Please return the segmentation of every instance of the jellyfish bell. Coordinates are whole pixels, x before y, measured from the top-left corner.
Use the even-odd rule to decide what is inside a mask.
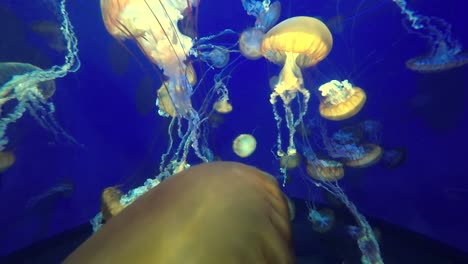
[[[213,106],[213,109],[217,112],[222,114],[226,114],[231,112],[233,108],[231,103],[229,103],[228,99],[222,98],[221,99],[215,102]]]
[[[289,170],[296,168],[301,165],[302,160],[302,156],[298,153],[296,151],[296,153],[289,155],[285,155],[281,157],[280,158],[280,164],[281,168],[285,168]]]
[[[239,156],[240,157],[245,158],[249,156],[255,151],[257,142],[256,141],[256,140],[252,135],[248,134],[241,134],[234,139],[232,147],[235,154]]]
[[[65,259],[63,263],[155,263],[174,264],[190,262],[207,264],[222,263],[293,264],[294,260],[291,243],[291,229],[287,204],[277,183],[272,176],[253,167],[233,162],[213,162],[194,166],[170,177],[133,202],[103,226]]]
[[[201,59],[207,62],[212,66],[216,68],[221,68],[225,67],[228,63],[230,58],[230,54],[229,50],[223,47],[219,46],[214,46],[214,47],[211,51],[207,52],[202,52],[201,55]]]
[[[344,164],[350,167],[361,168],[365,168],[371,166],[376,163],[382,158],[383,150],[381,147],[375,144],[365,144],[361,145],[363,146],[365,152],[364,156],[363,156],[358,159],[352,160],[354,159],[346,159],[344,160]]]
[[[13,76],[20,75],[39,70],[43,70],[38,67],[28,63],[10,62],[4,62],[0,64],[0,86],[8,82]],[[56,88],[54,80],[47,81],[38,83],[37,88],[45,100],[46,100],[53,96],[56,90]],[[0,97],[4,97],[3,93]],[[0,104],[1,106],[1,101]]]
[[[342,163],[336,161],[330,160],[325,160],[319,159],[313,163],[307,162],[307,172],[309,176],[316,180],[321,181],[338,181],[344,177],[344,168]]]
[[[421,73],[433,73],[445,71],[464,66],[464,65],[468,64],[468,53],[465,52],[450,54],[450,51],[446,51],[424,56],[420,56],[407,60],[405,64],[407,68],[413,71]]]
[[[320,104],[319,109],[320,115],[324,118],[330,120],[339,121],[347,119],[357,114],[363,107],[366,101],[366,96],[365,91],[358,87],[353,87],[346,79],[342,82],[335,80],[333,80],[320,86],[319,90],[324,98]]]
[[[242,55],[248,59],[252,60],[256,60],[262,58],[261,44],[265,34],[261,29],[253,27],[245,30],[241,33],[239,40],[239,48]]]
[[[16,161],[16,157],[13,152],[6,151],[2,152],[4,151],[0,152],[0,173],[2,173],[9,169],[15,162]]]

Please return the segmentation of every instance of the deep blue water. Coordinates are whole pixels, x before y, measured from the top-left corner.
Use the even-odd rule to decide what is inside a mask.
[[[326,22],[340,14],[343,18],[338,28],[333,29],[334,47],[329,56],[314,69],[304,70],[305,84],[313,92],[306,120],[318,120],[318,86],[331,79],[348,79],[365,90],[368,98],[363,110],[351,119],[341,122],[323,121],[330,131],[366,120],[378,120],[382,126],[381,147],[403,147],[407,154],[405,162],[397,168],[387,169],[381,163],[365,169],[346,169],[346,174],[340,184],[362,213],[422,234],[468,252],[467,204],[468,200],[468,164],[466,160],[468,125],[467,95],[468,74],[467,67],[434,74],[420,74],[406,69],[405,61],[428,51],[427,43],[420,36],[407,33],[398,7],[391,0],[323,1],[282,1],[283,10],[280,20],[299,15],[315,16]],[[103,24],[98,3],[83,1],[71,1],[66,5],[79,42],[80,70],[56,81],[57,90],[52,100],[56,107],[55,118],[83,147],[55,139],[28,114],[9,128],[10,148],[16,155],[16,163],[0,176],[0,256],[86,222],[100,210],[100,193],[105,187],[122,184],[124,191],[137,186],[147,178],[157,174],[161,155],[166,150],[168,121],[158,115],[153,104],[156,90],[160,85],[160,77],[132,42],[125,42],[127,49],[122,48],[107,32]],[[224,117],[224,123],[210,130],[208,145],[222,160],[242,161],[279,176],[279,162],[273,157],[271,150],[276,141],[277,132],[269,99],[268,78],[281,69],[262,59],[255,61],[243,60],[233,72],[228,86],[234,111]],[[63,63],[63,54],[49,48],[46,40],[31,29],[31,24],[38,20],[57,21],[47,8],[49,1],[15,1],[3,0],[0,4],[1,18],[8,27],[4,27],[0,47],[0,61],[28,62],[44,68]],[[254,24],[254,19],[246,15],[239,1],[201,0],[198,15],[198,36],[203,37],[229,28],[239,32]],[[443,18],[453,26],[452,33],[463,44],[468,45],[466,5],[462,0],[409,1],[409,5],[420,13]],[[321,190],[300,180],[304,173],[304,168],[291,171],[291,182],[284,191],[292,197],[325,201]],[[240,160],[232,151],[231,142],[239,133],[252,133],[258,140],[257,150],[250,158]],[[27,202],[58,185],[64,188],[30,206]],[[147,88],[138,87],[146,75],[155,83]],[[220,42],[233,43],[235,39],[227,37]],[[321,141],[316,130],[312,142]],[[114,68],[119,62],[123,68],[120,73]],[[212,86],[212,79],[206,78],[206,87]],[[193,164],[201,161],[191,157]],[[313,144],[318,152],[324,150]]]

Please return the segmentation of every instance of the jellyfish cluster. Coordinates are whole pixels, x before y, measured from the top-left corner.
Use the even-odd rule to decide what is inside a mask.
[[[406,67],[411,70],[422,73],[428,73],[444,71],[463,66],[468,63],[468,54],[463,51],[462,45],[458,40],[453,37],[451,30],[451,25],[443,19],[438,17],[425,16],[414,11],[409,8],[405,0],[392,0],[400,9],[402,14],[403,14],[410,24],[410,29],[428,42],[431,49],[428,55],[420,56],[411,59],[406,62]]]
[[[280,233],[281,243],[274,245],[283,256],[267,256],[274,260],[282,259],[289,264],[291,260],[287,247],[290,239],[289,225],[283,221],[295,219],[294,203],[280,191],[275,179],[266,173],[245,165],[226,162],[214,162],[215,155],[208,145],[207,138],[211,128],[219,127],[228,115],[243,105],[231,101],[229,82],[233,73],[242,63],[262,59],[267,63],[278,66],[280,70],[264,84],[270,86],[269,98],[277,131],[272,153],[278,161],[284,187],[288,182],[289,174],[295,170],[301,172],[309,185],[323,189],[341,201],[353,215],[357,226],[351,230],[362,254],[362,263],[383,263],[378,242],[371,226],[346,194],[340,184],[349,168],[363,169],[381,162],[385,168],[396,168],[405,161],[406,149],[399,147],[385,149],[381,146],[382,128],[379,122],[372,120],[354,122],[366,104],[367,96],[365,90],[347,80],[329,80],[318,87],[308,86],[304,80],[304,70],[318,66],[332,51],[334,39],[327,25],[317,18],[306,16],[291,17],[279,22],[282,4],[278,1],[241,0],[242,5],[247,15],[255,17],[255,22],[240,33],[228,28],[209,36],[197,36],[196,25],[187,25],[200,7],[200,0],[100,0],[100,6],[103,23],[108,33],[122,44],[135,45],[161,76],[162,82],[155,93],[155,104],[158,115],[169,120],[167,149],[161,157],[158,171],[141,186],[125,192],[115,185],[104,189],[101,196],[101,211],[92,221],[97,238],[92,238],[65,262],[70,263],[87,263],[89,250],[105,239],[118,248],[124,235],[108,230],[125,228],[136,238],[124,247],[137,252],[142,247],[149,247],[145,236],[160,239],[160,251],[149,256],[163,264],[168,249],[186,239],[183,227],[190,231],[195,226],[206,232],[213,226],[229,233],[223,235],[228,244],[213,244],[212,240],[194,245],[186,245],[189,251],[197,252],[211,246],[218,246],[223,249],[236,247],[239,251],[237,255],[248,254],[254,261],[258,257],[248,245],[257,241],[239,241],[234,238],[257,228],[267,234]],[[54,80],[79,69],[77,40],[62,0],[59,8],[63,20],[60,26],[48,29],[37,26],[37,31],[58,30],[63,35],[62,42],[66,52],[64,65],[43,69],[31,64],[14,62],[0,63],[0,172],[14,165],[16,157],[8,148],[7,128],[27,111],[45,128],[54,134],[76,142],[58,123],[53,116],[55,108],[51,100],[56,88]],[[420,15],[408,8],[405,1],[393,0],[410,23],[411,28],[429,41],[432,47],[430,55],[409,60],[406,65],[409,69],[420,72],[436,72],[462,66],[468,62],[460,43],[452,37],[450,25],[442,19]],[[330,209],[308,205],[308,218],[314,231],[322,233],[332,230],[336,214]],[[256,154],[257,140],[252,134],[242,133],[232,141],[232,150],[237,157],[247,159]],[[317,116],[322,122],[316,127],[308,125],[306,119],[314,93],[318,96]],[[269,218],[259,214],[254,207],[267,215],[274,211],[283,230],[276,230]],[[210,213],[203,216],[207,222],[199,221],[192,215],[199,209]],[[141,226],[132,224],[137,219],[155,219]],[[171,201],[171,205],[150,202],[158,199]],[[223,229],[221,222],[232,223],[233,229]],[[226,201],[231,211],[216,202],[220,200]],[[179,218],[185,216],[193,225],[187,225]],[[171,227],[164,231],[159,227],[168,222]],[[246,216],[240,223],[232,220],[239,216]],[[326,124],[330,124],[337,129],[329,130]],[[246,194],[240,197],[233,189]],[[146,230],[152,231],[139,240]],[[90,256],[98,260],[106,256]],[[228,44],[219,40],[230,39]],[[111,227],[100,229],[105,224]],[[269,243],[268,238],[260,243]],[[64,189],[53,189],[58,193]],[[344,120],[350,123],[342,126]]]

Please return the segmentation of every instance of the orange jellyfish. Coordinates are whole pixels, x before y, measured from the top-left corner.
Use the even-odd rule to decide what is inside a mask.
[[[183,17],[184,10],[190,9],[198,4],[198,0],[178,0],[174,1],[160,0],[100,0],[103,21],[108,32],[114,37],[119,40],[130,39],[134,40],[145,55],[151,62],[157,65],[163,70],[163,74],[168,78],[166,85],[169,94],[175,108],[177,116],[191,120],[195,114],[191,104],[190,96],[192,92],[192,87],[189,83],[187,76],[188,66],[186,62],[189,52],[193,45],[192,38],[182,34],[178,28],[177,24]]]
[[[294,263],[291,241],[291,230],[287,203],[277,183],[273,177],[253,167],[233,162],[213,162],[194,166],[165,180],[139,198],[111,219],[69,256],[65,259],[64,263],[162,263],[167,264],[194,263],[205,264],[226,263],[287,264]]]
[[[383,149],[379,146],[374,144],[363,144],[362,147],[364,148],[365,154],[364,156],[360,158],[355,160],[351,160],[349,159],[344,162],[347,166],[352,167],[361,168],[365,168],[370,166],[378,162],[381,158],[383,153]]]
[[[296,126],[301,122],[302,118],[306,112],[310,94],[308,90],[303,86],[303,80],[301,68],[311,67],[315,65],[326,57],[332,48],[333,40],[332,36],[326,25],[317,19],[310,17],[293,17],[278,24],[266,33],[263,39],[261,49],[263,56],[272,62],[283,66],[277,83],[270,97],[270,102],[273,106],[274,115],[277,122],[278,131],[281,131],[281,119],[276,108],[277,96],[282,99],[286,117],[286,124],[289,130],[289,145],[287,151],[288,155],[296,154],[296,150],[293,138]],[[295,121],[291,105],[292,100],[296,98],[298,93],[302,94],[303,98],[301,106],[303,110]],[[285,155],[281,149],[281,136],[279,133],[278,138],[278,157]]]
[[[347,80],[340,82],[336,80],[333,80],[320,86],[319,90],[325,99],[320,103],[319,112],[322,117],[331,120],[340,121],[351,117],[357,114],[363,107],[366,101],[366,94],[361,88],[352,86]]]
[[[316,180],[321,181],[335,181],[339,180],[344,177],[344,171],[343,164],[339,162],[331,160],[324,160],[318,159],[313,162],[307,162],[307,172],[309,176]]]

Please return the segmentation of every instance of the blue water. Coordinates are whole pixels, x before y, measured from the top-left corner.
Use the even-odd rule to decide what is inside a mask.
[[[363,110],[354,117],[341,123],[323,121],[330,131],[366,120],[378,120],[382,127],[380,145],[384,148],[403,147],[407,154],[406,161],[395,169],[387,169],[381,163],[365,169],[348,169],[340,184],[362,213],[395,224],[468,252],[467,224],[468,180],[468,164],[466,160],[468,125],[468,92],[468,70],[467,66],[445,72],[425,75],[410,71],[405,66],[405,61],[429,50],[426,41],[415,34],[408,34],[398,7],[389,0],[345,1],[337,1],[282,0],[283,11],[280,20],[299,15],[318,17],[325,21],[342,16],[337,32],[332,30],[334,41],[333,51],[317,67],[304,72],[305,84],[313,93],[306,120],[317,120],[319,99],[317,89],[319,85],[332,79],[347,79],[366,90],[368,100]],[[70,144],[61,139],[56,140],[28,114],[9,128],[9,149],[16,154],[16,163],[0,176],[0,256],[87,222],[100,210],[100,193],[106,186],[121,185],[126,190],[139,186],[144,180],[157,174],[161,157],[168,144],[167,128],[169,122],[158,114],[153,103],[161,78],[132,42],[116,43],[103,26],[99,4],[83,0],[66,3],[79,43],[80,70],[56,81],[57,90],[52,100],[56,108],[55,116],[60,125],[82,145]],[[251,61],[243,60],[234,71],[228,86],[234,111],[224,117],[224,123],[212,129],[207,144],[220,159],[240,161],[256,166],[279,177],[279,163],[270,152],[276,141],[277,131],[270,104],[268,80],[281,69],[264,60]],[[63,54],[50,48],[47,38],[31,30],[31,24],[38,20],[58,21],[48,8],[50,1],[36,1],[32,4],[4,0],[0,3],[1,19],[11,27],[1,28],[0,61],[28,62],[44,68],[63,63]],[[239,1],[202,0],[198,14],[198,37],[214,34],[226,28],[239,32],[254,24],[254,19],[246,15]],[[464,0],[450,1],[433,0],[430,4],[425,1],[410,1],[409,5],[420,13],[443,18],[453,26],[452,33],[463,44],[468,45],[468,33],[463,27],[468,24]],[[290,172],[291,181],[283,190],[292,197],[325,202],[322,190],[300,180],[304,173],[304,168]],[[239,159],[232,151],[231,142],[239,133],[253,133],[259,142],[255,153],[247,159]],[[138,87],[146,75],[154,83],[147,88]],[[314,131],[312,142],[319,141],[318,131]],[[227,37],[220,43],[232,43],[235,39]],[[207,79],[206,87],[210,87],[213,80]],[[193,165],[201,161],[191,157]],[[115,69],[117,63],[123,67],[120,71]],[[317,145],[316,152],[324,151]]]

